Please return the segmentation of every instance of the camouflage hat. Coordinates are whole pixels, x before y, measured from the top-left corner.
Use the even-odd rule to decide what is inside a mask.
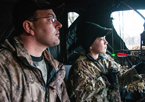
[[[76,32],[80,45],[85,49],[83,50],[88,51],[90,46],[91,46],[97,37],[102,37],[108,34],[112,29],[113,28],[109,28],[103,27],[99,25],[92,22],[86,22],[84,23],[80,26],[77,28]]]

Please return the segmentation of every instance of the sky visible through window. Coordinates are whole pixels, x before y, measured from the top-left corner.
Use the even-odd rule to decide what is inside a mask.
[[[127,10],[125,11],[117,11],[112,13],[111,16],[113,18],[112,22],[115,29],[120,37],[122,38],[126,45],[129,50],[130,48],[130,50],[134,48],[135,47],[141,48],[139,47],[140,45],[140,35],[144,30],[143,23],[144,25],[144,19],[137,13],[133,10]],[[145,10],[138,10],[141,14],[145,17]]]
[[[75,12],[69,12],[68,15],[68,27],[76,20],[79,15],[80,14],[78,14]]]

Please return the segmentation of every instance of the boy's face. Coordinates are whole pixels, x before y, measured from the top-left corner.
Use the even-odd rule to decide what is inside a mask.
[[[36,21],[33,22],[34,26],[34,28],[33,28],[36,39],[38,44],[46,47],[51,47],[59,44],[60,43],[59,36],[59,30],[62,26],[62,24],[56,20],[52,19],[55,18],[56,18],[56,16],[52,9],[48,9],[46,10],[37,10],[36,12],[37,14]]]
[[[98,54],[101,53],[106,52],[108,42],[106,41],[105,36],[103,37],[97,37],[96,39],[90,47],[91,52],[96,53],[94,54]]]

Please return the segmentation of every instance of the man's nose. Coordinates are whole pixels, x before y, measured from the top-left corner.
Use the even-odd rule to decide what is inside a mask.
[[[56,21],[56,28],[60,29],[61,27],[62,29],[62,24],[58,21]]]

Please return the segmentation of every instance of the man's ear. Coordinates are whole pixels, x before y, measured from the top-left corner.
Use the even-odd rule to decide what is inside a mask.
[[[92,46],[90,46],[89,49],[92,50]]]
[[[33,24],[33,23],[27,20],[26,19],[23,23],[23,27],[26,32],[31,35],[34,35]]]

